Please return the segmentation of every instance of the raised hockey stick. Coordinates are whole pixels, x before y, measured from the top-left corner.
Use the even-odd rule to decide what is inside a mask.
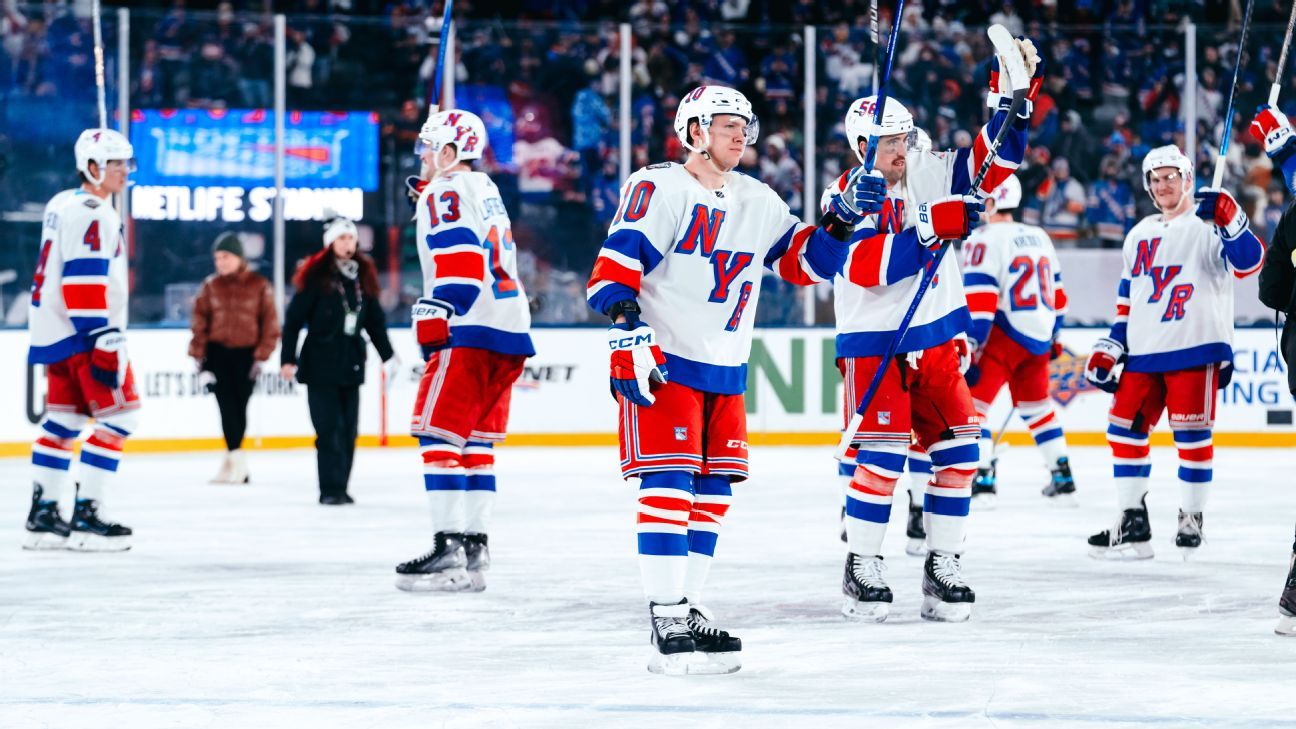
[[[989,37],[1004,65],[1004,70],[1013,86],[1012,100],[1005,119],[988,149],[987,154],[971,183],[969,193],[976,191],[991,168],[1001,145],[1015,117],[1025,103],[1031,78],[1010,33],[1001,25],[996,24],[988,30]],[[914,297],[901,320],[875,373],[838,445],[836,457],[843,461],[863,421],[863,417],[876,394],[887,367],[893,359],[946,252],[954,241],[941,241],[934,259],[924,271]]]
[[[1225,123],[1217,158],[1211,187],[1219,188],[1222,182],[1225,165],[1225,159],[1230,142],[1232,121],[1238,80],[1241,67],[1247,33],[1249,28],[1254,0],[1247,0],[1236,57],[1232,84],[1226,109]],[[1290,23],[1289,25],[1289,39],[1290,37]],[[1274,94],[1271,88],[1271,96]]]
[[[100,0],[93,0],[92,7],[93,42],[94,68],[97,96],[99,123],[101,129],[107,129],[106,108],[106,98],[105,67],[101,23],[101,9]]]
[[[872,80],[872,88],[875,95],[879,85],[879,69],[880,61],[879,54],[880,48],[879,11],[878,0],[870,0],[870,28],[871,40],[873,44],[873,54],[874,58]]]
[[[1284,69],[1293,34],[1293,29],[1296,24],[1296,2],[1293,2],[1292,9],[1286,29],[1286,32],[1275,74],[1275,79],[1270,91],[1268,104],[1276,107],[1281,89]]]
[[[875,162],[878,137],[876,131],[880,127],[884,112],[895,49],[904,10],[905,0],[897,0],[896,12],[892,24],[885,53],[880,81],[875,85],[876,104],[874,109],[872,129],[869,138],[863,166],[863,172],[872,172]],[[875,12],[873,21],[876,25],[877,21]],[[875,25],[875,37],[877,33]]]
[[[453,0],[445,0],[445,4],[439,38],[440,38],[436,64],[433,75],[434,80],[430,103],[429,115],[436,113],[439,109],[442,88],[444,80],[446,51],[452,19]],[[455,60],[451,59],[452,65]]]

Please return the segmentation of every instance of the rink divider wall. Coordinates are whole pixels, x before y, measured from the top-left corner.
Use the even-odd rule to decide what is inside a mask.
[[[616,442],[616,411],[608,391],[604,332],[596,328],[542,328],[533,333],[538,353],[514,389],[508,446],[613,446]],[[834,360],[833,330],[825,328],[758,329],[749,361],[749,441],[754,445],[831,445],[841,424],[841,387]],[[143,402],[139,429],[126,448],[133,452],[174,452],[222,449],[215,399],[200,390],[193,362],[187,356],[188,330],[141,329],[129,331],[129,352]],[[1218,446],[1296,447],[1296,430],[1291,423],[1296,404],[1286,387],[1286,373],[1272,331],[1240,328],[1235,334],[1235,378],[1220,397],[1214,442]],[[1109,396],[1085,384],[1082,368],[1092,342],[1107,332],[1101,329],[1065,329],[1061,336],[1068,353],[1053,364],[1053,395],[1070,443],[1077,445],[1104,445]],[[260,377],[249,410],[249,449],[308,448],[314,443],[302,385],[278,378],[276,353]],[[20,384],[22,406],[0,410],[0,457],[27,457],[44,407],[44,370],[26,364],[28,338],[25,330],[0,330],[0,378]],[[414,440],[405,434],[422,364],[409,329],[392,329],[392,340],[404,365],[387,390],[387,433],[390,447],[412,447]],[[372,355],[361,399],[361,446],[377,446],[380,438],[378,360]],[[1022,423],[1015,419],[1006,438],[1012,444],[1030,443]],[[994,428],[1001,423],[1009,407],[1005,391],[989,416]],[[1171,443],[1163,421],[1152,442]]]

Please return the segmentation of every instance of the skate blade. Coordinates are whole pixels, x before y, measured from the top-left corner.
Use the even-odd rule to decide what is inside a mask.
[[[721,652],[709,653],[697,651],[691,654],[684,654],[693,656],[687,662],[687,675],[715,675],[732,674],[741,669],[741,652]]]
[[[1179,551],[1184,562],[1192,561],[1200,552],[1200,547],[1177,547],[1178,551]]]
[[[917,557],[924,557],[927,553],[927,549],[925,545],[925,538],[909,538],[905,548],[905,553],[910,556]]]
[[[107,537],[91,533],[74,531],[66,541],[65,549],[69,551],[86,552],[120,552],[132,549],[131,536]]]
[[[694,652],[688,652],[672,654],[662,654],[653,649],[648,662],[647,668],[650,673],[665,675],[681,676],[689,674],[689,665]]]
[[[970,619],[973,603],[946,603],[934,597],[925,595],[922,604],[920,615],[924,620],[939,622],[965,622]]]
[[[971,504],[975,509],[983,511],[992,511],[996,509],[997,494],[986,494],[984,493],[975,495],[971,497]]]
[[[1061,493],[1050,496],[1046,495],[1046,499],[1050,505],[1056,508],[1064,508],[1071,509],[1079,507],[1079,503],[1074,492],[1069,493]]]
[[[1141,542],[1113,547],[1091,547],[1089,554],[1093,559],[1109,561],[1134,561],[1154,558],[1154,553],[1150,543]]]
[[[398,589],[409,592],[450,593],[474,591],[472,582],[466,570],[460,569],[454,569],[432,574],[414,575],[398,574],[395,585]]]
[[[481,592],[486,589],[486,585],[484,575],[481,571],[469,571],[468,574],[470,585],[469,591],[476,592]]]
[[[1280,611],[1280,619],[1278,623],[1275,627],[1274,632],[1279,635],[1291,637],[1296,637],[1296,615],[1290,615]]]
[[[890,603],[880,602],[862,602],[846,596],[841,609],[843,616],[850,620],[858,622],[865,622],[880,623],[885,621],[889,614]]]
[[[68,538],[53,533],[45,532],[29,532],[27,538],[21,547],[25,550],[36,551],[43,551],[62,550],[66,548]]]

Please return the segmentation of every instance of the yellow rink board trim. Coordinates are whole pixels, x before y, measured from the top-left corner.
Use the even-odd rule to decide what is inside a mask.
[[[520,433],[509,435],[505,445],[520,446],[617,446],[615,433]],[[222,438],[195,438],[191,439],[129,439],[124,450],[133,453],[167,453],[224,450],[224,443]],[[1213,434],[1213,445],[1223,447],[1266,447],[1283,448],[1296,447],[1296,431],[1288,432],[1217,432]],[[756,446],[833,446],[838,442],[839,434],[835,432],[756,432],[749,435],[749,442]],[[296,449],[313,447],[315,438],[310,436],[274,436],[247,439],[244,447],[250,450]],[[1106,433],[1085,431],[1066,433],[1067,444],[1077,446],[1106,446]],[[30,455],[31,442],[2,442],[0,446],[0,457],[16,457]],[[1015,446],[1033,445],[1027,432],[1009,432],[1004,437],[1004,441]],[[409,435],[389,436],[388,447],[414,447],[417,441]],[[1171,431],[1153,432],[1150,443],[1155,446],[1173,446]],[[361,435],[356,443],[361,447],[379,447],[379,437],[370,435]]]

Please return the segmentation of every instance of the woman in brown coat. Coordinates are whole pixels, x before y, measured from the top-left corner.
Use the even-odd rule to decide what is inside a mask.
[[[216,272],[205,280],[195,302],[191,320],[192,336],[188,354],[195,359],[205,379],[215,377],[212,387],[220,412],[227,454],[214,483],[249,483],[249,476],[242,444],[247,423],[247,404],[263,364],[274,351],[280,334],[272,287],[266,278],[248,269],[240,240],[236,233],[226,232],[218,237],[213,249]]]

